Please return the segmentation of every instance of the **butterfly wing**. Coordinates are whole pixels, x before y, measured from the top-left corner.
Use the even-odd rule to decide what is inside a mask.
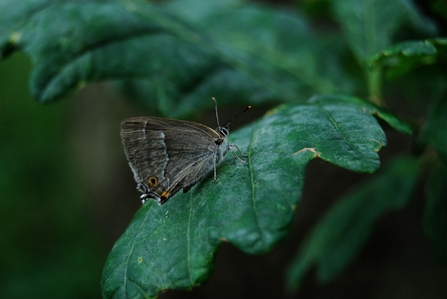
[[[197,123],[185,121],[152,117],[139,117],[126,120],[122,124],[121,134],[125,152],[139,189],[146,194],[142,196],[155,198],[158,202],[163,203],[184,187],[185,192],[209,171],[226,152],[226,143],[222,144],[222,137],[214,130],[206,126]]]

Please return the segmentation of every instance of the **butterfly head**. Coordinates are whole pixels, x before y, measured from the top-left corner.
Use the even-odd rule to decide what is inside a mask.
[[[222,137],[227,137],[229,134],[229,123],[228,123],[223,126],[219,126],[216,130]]]

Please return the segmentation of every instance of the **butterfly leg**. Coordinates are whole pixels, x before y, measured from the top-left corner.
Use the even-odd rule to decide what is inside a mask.
[[[249,155],[245,154],[244,154],[236,144],[229,144],[230,148],[232,146],[236,147],[240,154],[246,157]]]
[[[230,144],[229,146],[229,150],[233,153],[240,162],[244,163],[247,161],[242,159],[237,155],[237,154],[232,148],[232,146],[236,147],[241,155],[246,156],[248,156],[242,152],[236,144]]]

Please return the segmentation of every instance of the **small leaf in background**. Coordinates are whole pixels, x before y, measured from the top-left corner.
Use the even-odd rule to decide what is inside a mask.
[[[414,28],[427,32],[431,35],[435,33],[433,23],[422,16],[414,6],[411,0],[339,0],[331,2],[334,16],[336,20],[340,25],[346,40],[359,65],[363,69],[369,100],[380,106],[384,106],[384,100],[382,92],[382,74],[380,69],[374,69],[368,68],[367,59],[390,45],[397,34],[402,27],[411,23]]]
[[[392,37],[396,34],[400,26],[406,22],[411,22],[414,26],[433,34],[435,31],[433,23],[422,16],[415,8],[411,1],[393,0],[377,0],[373,1],[367,0],[339,0],[332,2],[334,13],[337,20],[341,25],[347,40],[361,65],[363,65],[366,59],[382,50],[390,45],[392,41]]]
[[[289,268],[287,276],[289,291],[297,291],[305,275],[313,265],[317,265],[317,277],[319,281],[325,282],[333,278],[347,267],[356,256],[363,245],[369,238],[375,222],[385,213],[393,209],[401,209],[411,197],[419,171],[419,165],[416,159],[410,158],[400,158],[389,164],[374,178],[357,187],[339,200],[337,204],[327,213],[303,243],[302,247]]]
[[[428,181],[426,188],[426,198],[427,200],[424,217],[424,224],[425,232],[432,242],[435,254],[442,265],[447,267],[447,187],[447,168],[443,165],[434,170]]]
[[[428,114],[427,120],[423,127],[422,127],[418,142],[426,145],[429,144],[433,145],[437,152],[440,158],[447,164],[447,134],[446,130],[447,126],[447,101],[446,99],[447,93],[445,93],[439,97],[432,106]]]
[[[447,38],[433,38],[421,41],[409,41],[400,43],[389,47],[372,56],[368,61],[371,68],[375,68],[379,67],[386,68],[391,79],[400,76],[421,65],[436,64],[447,64]]]
[[[322,96],[306,105],[283,105],[271,111],[261,120],[230,135],[230,142],[238,145],[242,151],[248,154],[247,163],[241,163],[234,157],[228,156],[217,169],[218,181],[214,184],[209,176],[188,193],[177,195],[163,206],[158,206],[153,202],[146,203],[135,216],[129,227],[113,248],[105,267],[102,282],[104,298],[132,298],[138,296],[155,296],[160,291],[166,289],[188,289],[203,282],[210,274],[218,245],[223,241],[229,242],[246,253],[255,254],[267,252],[284,239],[290,228],[297,202],[300,198],[304,181],[305,167],[310,160],[317,157],[354,171],[371,172],[380,167],[377,152],[386,142],[385,136],[377,122],[368,112],[369,103],[353,102],[352,98],[339,96]]]

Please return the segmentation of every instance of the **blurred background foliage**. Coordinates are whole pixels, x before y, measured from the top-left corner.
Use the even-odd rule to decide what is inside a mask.
[[[1,270],[0,297],[5,298],[25,298],[30,296],[38,298],[70,298],[95,297],[99,295],[97,282],[102,266],[101,259],[103,255],[88,220],[87,206],[83,200],[86,192],[74,167],[76,162],[70,152],[71,135],[70,134],[71,102],[66,101],[43,108],[30,97],[28,86],[30,66],[28,58],[23,55],[15,55],[0,65],[0,137],[0,178],[0,208],[2,228],[0,241],[1,255]]]
[[[99,282],[106,257],[115,241],[122,233],[140,204],[137,199],[133,202],[121,202],[131,194],[135,194],[134,183],[123,154],[119,136],[119,122],[127,117],[148,114],[151,109],[127,100],[128,96],[118,95],[115,88],[124,87],[138,99],[145,91],[144,81],[139,92],[137,82],[95,83],[79,91],[68,100],[44,106],[37,104],[29,94],[29,80],[31,65],[29,58],[22,54],[15,54],[0,64],[0,211],[1,219],[0,298],[97,298],[101,296]],[[352,265],[338,277],[325,285],[320,285],[312,272],[307,275],[295,298],[445,298],[447,293],[445,268],[440,268],[435,259],[431,245],[424,233],[421,224],[424,207],[424,189],[419,186],[409,204],[401,211],[388,214],[380,218],[372,233],[372,237]],[[264,256],[247,256],[226,243],[218,252],[215,271],[207,284],[190,292],[168,291],[159,298],[274,298],[286,297],[284,290],[284,269],[291,260],[303,237],[319,220],[335,198],[367,176],[350,172],[315,159],[308,167],[305,189],[291,234],[281,246]],[[444,73],[436,65],[416,69],[404,78],[391,74],[383,89],[393,100],[390,107],[416,119],[423,117],[430,100],[438,99],[442,91],[439,86],[445,83],[443,75],[434,81],[434,72]],[[328,1],[263,1],[292,10],[297,6],[314,19],[316,30],[326,31],[334,26],[328,7]],[[397,154],[411,152],[411,138],[397,133],[385,126],[389,146],[380,152],[384,161]],[[419,1],[418,8],[437,22],[444,33],[447,10],[444,1]],[[347,53],[345,68],[352,74],[362,76],[362,72]],[[212,111],[197,121],[210,125],[215,124]],[[222,109],[222,118],[232,115],[234,108]],[[245,122],[263,113],[266,108],[246,118]],[[159,106],[155,111],[162,112],[167,109]],[[402,40],[408,32],[401,31]]]

